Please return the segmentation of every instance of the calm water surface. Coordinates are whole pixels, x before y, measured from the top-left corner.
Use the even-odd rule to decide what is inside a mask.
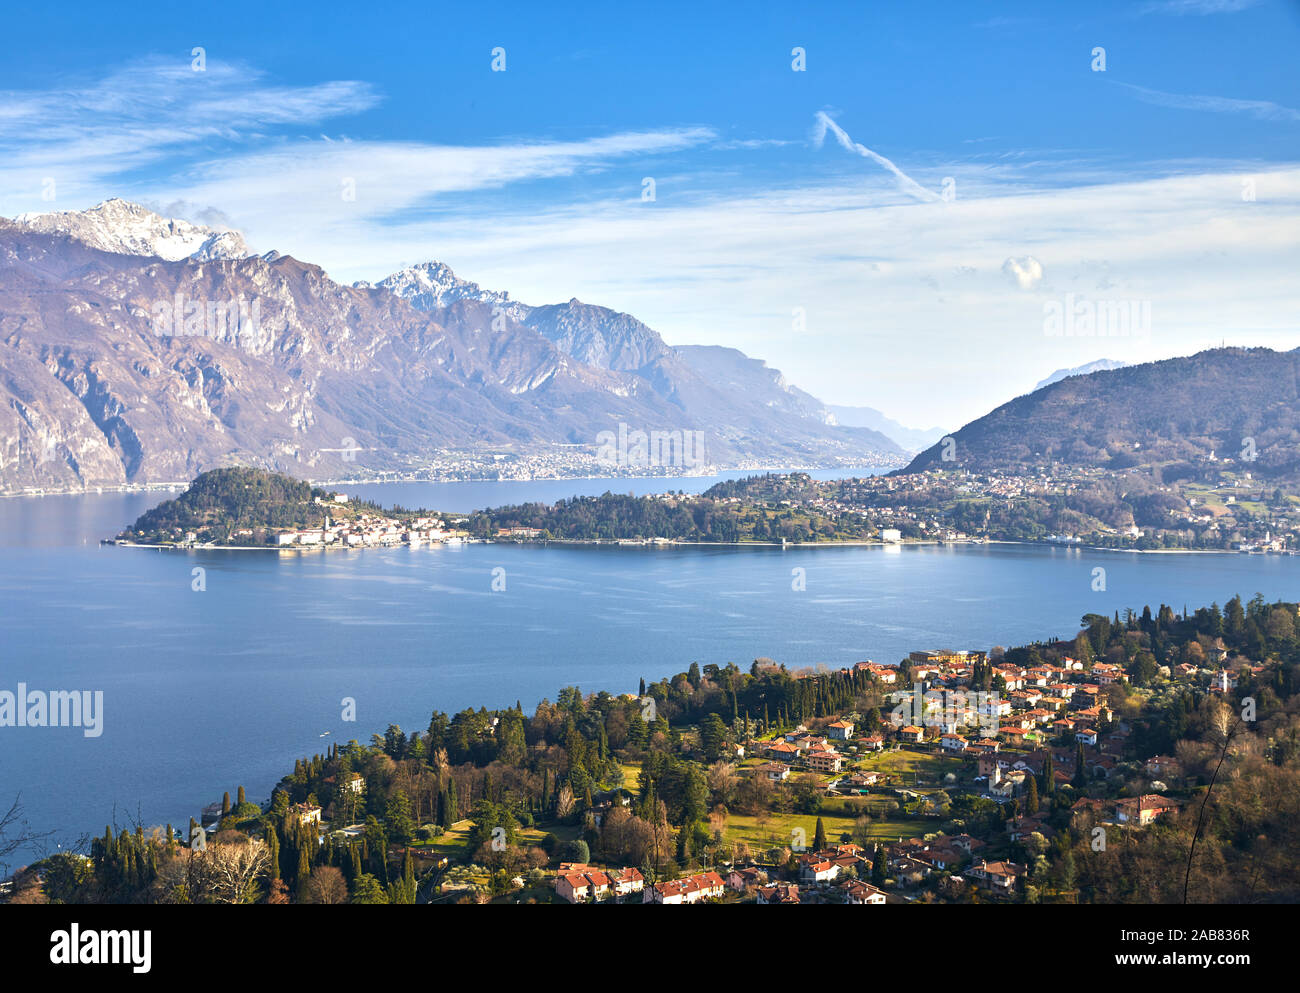
[[[298,757],[353,738],[364,741],[391,722],[423,730],[433,709],[523,704],[526,710],[564,686],[636,692],[637,682],[683,671],[691,662],[747,665],[765,655],[791,666],[842,665],[869,658],[893,664],[912,650],[933,647],[986,648],[1075,633],[1080,615],[1168,602],[1178,609],[1262,591],[1266,598],[1300,597],[1300,558],[1234,555],[1134,555],[1015,545],[776,549],[538,548],[486,545],[328,553],[164,552],[97,545],[166,495],[154,493],[0,500],[0,689],[103,690],[103,736],[88,740],[79,729],[0,728],[0,800],[20,791],[32,826],[60,829],[66,839],[130,819],[184,825],[201,807],[240,785],[261,800]],[[635,481],[625,479],[518,483],[390,484],[347,488],[382,503],[467,510],[480,506],[606,491],[703,490],[713,479]],[[357,700],[356,724],[339,719],[343,696]],[[1107,592],[1092,591],[1092,569],[1105,567]],[[505,569],[506,591],[491,592],[493,569]],[[191,590],[195,567],[206,570],[206,591]],[[805,570],[806,591],[791,589],[794,569]]]

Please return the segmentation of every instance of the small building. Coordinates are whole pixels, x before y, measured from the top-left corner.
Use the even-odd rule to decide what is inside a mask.
[[[1115,805],[1115,818],[1117,822],[1137,826],[1145,826],[1178,810],[1180,806],[1177,801],[1155,794],[1146,794],[1139,797],[1118,800]]]
[[[1018,880],[1026,874],[1024,866],[1008,861],[987,862],[983,859],[979,859],[962,874],[994,892],[1009,893],[1013,891]]]
[[[886,894],[881,890],[870,884],[857,880],[847,882],[844,886],[846,904],[863,904],[882,905],[886,903]]]
[[[692,904],[703,900],[720,898],[724,895],[725,883],[718,873],[711,871],[680,879],[659,883],[652,887],[644,890],[644,903],[672,904]]]
[[[827,736],[832,739],[844,741],[850,740],[853,736],[854,726],[852,722],[845,720],[840,720],[827,726]]]
[[[772,762],[757,767],[754,771],[758,774],[766,776],[771,782],[784,782],[789,778],[791,770],[789,765],[779,762]]]
[[[298,817],[300,823],[305,826],[312,824],[320,824],[322,820],[322,809],[318,806],[304,803],[294,804],[294,810]]]
[[[832,751],[813,751],[807,756],[808,764],[813,771],[837,773],[842,769],[842,757],[839,753]]]
[[[770,886],[760,887],[757,892],[757,904],[762,905],[798,905],[800,901],[798,885],[784,882],[779,882]]]

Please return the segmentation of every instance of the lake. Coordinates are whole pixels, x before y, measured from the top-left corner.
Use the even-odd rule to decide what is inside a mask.
[[[353,738],[366,742],[393,721],[409,731],[426,727],[431,711],[522,704],[527,712],[566,685],[634,693],[639,683],[684,671],[691,662],[743,665],[765,655],[793,668],[864,661],[895,663],[912,650],[943,647],[985,649],[1075,633],[1080,615],[1169,603],[1178,610],[1261,591],[1269,599],[1297,597],[1300,557],[1211,554],[1141,555],[1022,545],[778,548],[535,547],[484,544],[300,554],[222,551],[175,552],[98,546],[166,493],[0,499],[0,690],[100,690],[104,696],[103,733],[89,739],[77,728],[0,728],[0,801],[20,792],[33,827],[57,829],[64,842],[112,823],[178,824],[241,784],[260,801],[297,758]],[[583,493],[701,491],[715,480],[616,480],[342,486],[381,503],[458,510]],[[356,723],[340,719],[345,696],[356,700]],[[1093,590],[1095,568],[1105,568],[1105,591]],[[505,590],[491,589],[497,569],[504,570]]]

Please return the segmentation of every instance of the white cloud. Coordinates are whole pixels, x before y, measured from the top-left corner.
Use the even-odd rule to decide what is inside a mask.
[[[1043,278],[1043,268],[1040,262],[1032,256],[1025,256],[1020,258],[1007,257],[1001,267],[1002,273],[1007,276],[1023,290],[1033,289]]]
[[[1265,100],[1249,100],[1215,96],[1201,95],[1174,94],[1125,83],[1120,84],[1135,92],[1141,100],[1147,103],[1181,109],[1223,113],[1246,114],[1261,120],[1280,121],[1290,123],[1300,121],[1300,111]]]
[[[60,197],[72,198],[110,179],[170,158],[207,156],[264,136],[267,129],[288,124],[303,124],[358,113],[377,105],[380,97],[369,84],[357,81],[332,81],[310,86],[292,87],[269,84],[262,73],[240,65],[208,60],[205,72],[194,72],[189,62],[151,58],[115,71],[101,79],[40,92],[0,91],[0,197],[29,203],[28,209],[50,209],[48,204],[33,203],[46,176],[56,179]]]
[[[823,143],[827,130],[832,132],[841,146],[846,149],[870,160],[883,167],[895,177],[899,189],[923,201],[937,201],[942,199],[939,195],[923,187],[908,176],[891,161],[859,143],[853,141],[845,131],[837,125],[833,119],[824,112],[818,111],[815,117],[813,136],[815,146],[820,148]]]

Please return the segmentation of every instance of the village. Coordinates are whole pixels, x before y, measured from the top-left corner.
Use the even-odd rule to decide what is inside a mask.
[[[321,528],[284,530],[275,533],[275,545],[279,548],[327,547],[378,547],[404,544],[412,546],[435,543],[460,544],[465,540],[465,534],[452,531],[456,524],[464,524],[463,518],[450,524],[443,518],[428,515],[399,519],[377,513],[362,511],[347,520],[331,519],[327,512]],[[318,505],[328,506],[331,501],[338,505],[347,505],[349,497],[337,492],[327,499],[318,497],[313,501]],[[253,529],[239,529],[232,534],[236,538],[253,536]]]
[[[1070,657],[1030,667],[988,660],[982,651],[921,651],[909,656],[912,687],[898,688],[899,668],[866,662],[856,664],[887,689],[895,708],[876,730],[866,732],[848,716],[813,722],[763,740],[752,738],[733,747],[738,771],[781,786],[798,777],[814,778],[823,798],[890,798],[906,816],[905,826],[949,823],[960,795],[996,803],[1006,819],[993,831],[926,831],[919,835],[865,839],[821,827],[830,817],[818,817],[816,836],[800,825],[766,851],[722,862],[712,869],[650,884],[637,868],[562,862],[552,878],[555,896],[568,903],[619,902],[686,904],[705,902],[804,903],[1016,902],[1024,900],[1028,870],[1012,853],[1039,854],[1054,835],[1045,798],[1065,787],[1078,797],[1067,807],[1070,825],[1117,844],[1127,832],[1141,831],[1184,807],[1179,760],[1162,754],[1134,764],[1129,757],[1129,729],[1106,702],[1106,687],[1130,680],[1120,666],[1099,662],[1089,667]],[[1227,695],[1239,678],[1226,666],[1209,675],[1209,691]],[[1159,678],[1173,682],[1205,675],[1195,665],[1162,668]],[[971,684],[978,666],[986,666],[1000,689],[992,692],[972,691]],[[1108,785],[1122,765],[1131,772],[1121,793]],[[606,799],[590,815],[598,819],[623,798]],[[1266,667],[1252,666],[1257,677]]]

